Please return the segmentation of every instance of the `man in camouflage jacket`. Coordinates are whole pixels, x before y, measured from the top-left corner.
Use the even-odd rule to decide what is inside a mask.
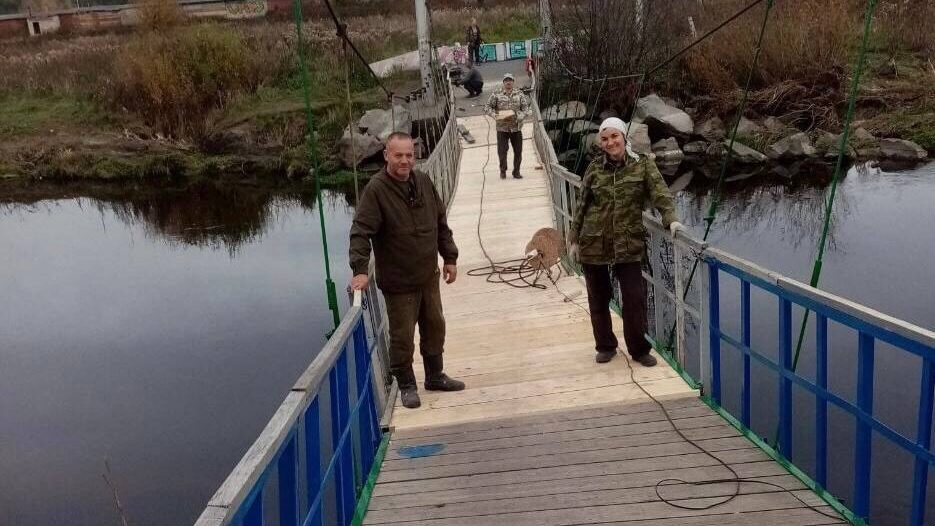
[[[485,112],[496,120],[498,154],[501,179],[505,179],[507,168],[506,155],[511,144],[514,155],[513,170],[512,174],[514,178],[521,179],[520,170],[523,138],[521,130],[524,119],[529,115],[531,108],[529,98],[519,90],[514,90],[514,84],[515,80],[512,74],[508,73],[503,78],[503,87],[491,95],[486,105]],[[506,117],[511,110],[514,115]]]
[[[647,366],[655,365],[655,359],[649,355],[650,346],[643,336],[646,331],[646,286],[641,276],[641,262],[645,248],[645,230],[642,223],[642,212],[647,202],[660,212],[663,224],[674,231],[682,226],[677,221],[674,202],[660,173],[652,159],[634,154],[625,144],[625,125],[614,117],[602,123],[599,138],[604,153],[590,164],[582,181],[576,214],[569,235],[573,255],[582,265],[587,287],[592,326],[596,344],[598,363],[605,363],[615,356],[618,343],[612,329],[609,305],[612,294],[611,274],[620,282],[622,315],[624,319],[624,337],[628,352],[635,360]]]

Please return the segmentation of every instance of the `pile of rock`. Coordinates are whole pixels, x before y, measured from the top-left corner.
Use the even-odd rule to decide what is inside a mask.
[[[397,105],[390,109],[374,109],[367,111],[355,125],[353,131],[349,128],[345,129],[342,137],[338,142],[338,157],[343,166],[348,167],[365,165],[383,151],[387,137],[395,131],[412,132],[412,119],[407,107]]]
[[[629,132],[631,147],[637,153],[653,155],[662,170],[687,160],[697,164],[709,163],[722,159],[729,147],[729,129],[722,119],[714,117],[696,123],[691,115],[695,113],[692,109],[682,110],[675,101],[652,94],[638,100]],[[738,138],[733,145],[732,161],[739,165],[785,164],[834,159],[840,150],[841,136],[821,130],[803,132],[774,117],[768,117],[759,123],[743,117],[738,124]],[[589,110],[584,102],[571,101],[547,108],[542,115],[557,150],[559,160],[564,162],[577,161],[580,150],[588,160],[598,154],[597,124],[588,119]],[[920,162],[929,156],[923,148],[908,140],[887,138],[879,139],[859,126],[851,133],[846,152],[851,159],[860,160],[878,159],[905,162]],[[609,111],[603,111],[599,119],[617,115]]]

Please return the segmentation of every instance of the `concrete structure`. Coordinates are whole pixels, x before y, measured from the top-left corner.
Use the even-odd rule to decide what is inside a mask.
[[[91,32],[135,25],[139,21],[137,5],[127,4],[108,6],[94,6],[50,12],[41,14],[27,13],[0,16],[0,39],[40,36],[60,31],[75,32]],[[291,0],[183,0],[179,2],[181,9],[189,16],[199,18],[243,19],[264,17],[271,11],[290,11],[292,4]]]

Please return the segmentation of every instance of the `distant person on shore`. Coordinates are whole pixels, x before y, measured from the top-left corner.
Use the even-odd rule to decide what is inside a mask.
[[[531,103],[522,91],[514,89],[515,78],[510,72],[503,76],[503,86],[490,96],[486,105],[485,112],[496,120],[498,154],[501,179],[505,179],[507,170],[507,151],[512,144],[514,157],[512,177],[516,179],[522,179],[520,171],[523,139],[521,130],[524,119],[530,112]]]
[[[468,91],[468,98],[474,98],[480,96],[483,90],[484,81],[482,76],[478,69],[469,65],[467,65],[460,80],[462,87]]]
[[[428,175],[414,169],[414,144],[410,134],[395,132],[388,137],[384,154],[386,166],[369,181],[361,195],[350,232],[349,262],[354,274],[351,285],[353,290],[367,290],[371,248],[375,258],[375,279],[385,298],[390,334],[390,370],[397,381],[403,406],[409,409],[421,406],[413,364],[415,328],[418,324],[425,377],[424,386],[426,390],[459,391],[464,389],[464,383],[449,377],[443,372],[443,355],[446,330],[439,285],[440,278],[449,284],[456,280],[458,251],[446,218],[446,208]],[[438,264],[439,254],[444,259],[441,273]]]
[[[648,202],[661,213],[663,225],[674,233],[684,228],[677,220],[674,201],[653,159],[633,153],[626,141],[626,125],[618,118],[608,118],[600,125],[598,138],[603,154],[590,163],[584,175],[579,196],[579,205],[569,233],[570,255],[582,264],[585,279],[592,327],[597,352],[596,361],[601,364],[611,361],[617,353],[618,341],[613,331],[609,306],[613,291],[613,279],[619,282],[624,338],[628,352],[634,360],[647,367],[656,366],[656,360],[650,353],[650,345],[643,336],[647,329],[646,303],[647,289],[641,275],[641,263],[645,248],[645,230],[642,223],[643,204]]]
[[[480,58],[479,49],[483,42],[480,29],[475,18],[471,18],[471,25],[467,27],[466,34],[466,42],[468,47],[470,63],[473,64],[480,62]]]

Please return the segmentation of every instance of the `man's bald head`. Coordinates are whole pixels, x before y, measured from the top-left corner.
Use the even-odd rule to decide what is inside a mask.
[[[384,153],[384,157],[387,164],[387,173],[395,179],[404,181],[409,179],[410,173],[415,161],[413,139],[408,133],[402,132],[393,132],[387,138]]]

